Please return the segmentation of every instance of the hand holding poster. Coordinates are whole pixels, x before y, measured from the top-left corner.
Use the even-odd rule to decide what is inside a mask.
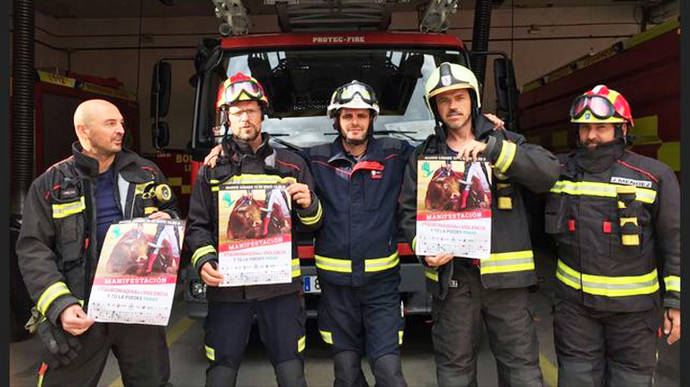
[[[218,213],[219,219],[218,251],[219,265],[218,269],[224,278],[219,286],[236,286],[281,283],[288,283],[292,281],[292,248],[291,199],[286,190],[288,184],[279,182],[275,184],[229,184],[221,186],[218,197],[219,201]]]
[[[146,218],[139,218],[111,225],[104,240],[88,305],[88,315],[100,322],[134,323],[152,325],[167,325],[174,296],[185,225],[184,220],[154,220]]]
[[[416,255],[434,255],[452,252],[453,256],[481,259],[488,258],[490,254],[491,240],[491,164],[482,159],[475,161],[465,161],[443,156],[422,158],[418,162]]]

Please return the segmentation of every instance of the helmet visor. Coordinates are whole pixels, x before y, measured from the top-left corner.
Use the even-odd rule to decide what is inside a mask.
[[[353,100],[358,94],[364,102],[368,104],[372,104],[377,103],[373,90],[365,85],[361,84],[353,83],[341,88],[336,92],[335,101],[340,104],[344,104],[349,102]]]
[[[223,97],[225,103],[230,104],[241,100],[242,94],[246,94],[247,99],[253,100],[251,99],[260,100],[263,96],[262,90],[257,83],[249,80],[245,81],[236,82],[231,84],[225,89]]]
[[[593,96],[587,96],[583,95],[576,99],[571,106],[570,111],[570,116],[574,119],[581,117],[587,109],[596,117],[600,119],[605,119],[617,116],[614,106],[604,97],[595,95]]]

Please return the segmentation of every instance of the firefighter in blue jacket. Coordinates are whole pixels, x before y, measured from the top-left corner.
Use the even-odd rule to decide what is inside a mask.
[[[332,96],[327,113],[339,135],[333,142],[308,149],[305,153],[316,183],[316,190],[323,203],[323,224],[315,239],[315,256],[317,271],[322,292],[318,309],[319,330],[324,341],[331,344],[334,360],[335,386],[360,386],[367,385],[360,366],[363,354],[369,361],[378,386],[406,386],[402,372],[399,347],[403,336],[403,320],[398,289],[400,282],[398,253],[395,238],[397,227],[396,200],[400,191],[405,163],[412,147],[407,143],[398,139],[373,137],[373,122],[379,112],[379,107],[373,88],[364,82],[352,81],[336,89]]]

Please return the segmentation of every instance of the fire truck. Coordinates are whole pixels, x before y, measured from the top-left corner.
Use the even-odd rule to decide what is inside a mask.
[[[671,167],[679,175],[680,167],[680,20],[676,16],[646,31],[619,42],[600,52],[578,58],[524,85],[519,104],[520,128],[529,141],[540,144],[556,153],[575,148],[575,132],[569,121],[569,107],[575,97],[598,84],[604,84],[622,93],[630,103],[635,123],[631,133],[635,136],[632,150],[643,155],[658,159]]]
[[[263,86],[270,102],[270,110],[262,125],[262,131],[270,134],[274,145],[298,151],[306,147],[333,141],[337,134],[325,113],[332,93],[338,86],[353,80],[365,82],[375,87],[381,111],[374,123],[374,135],[396,137],[416,145],[433,132],[434,122],[423,101],[423,83],[430,72],[442,62],[458,63],[470,67],[471,56],[462,41],[452,35],[430,32],[398,32],[368,27],[385,25],[385,15],[372,19],[371,13],[359,20],[350,14],[347,25],[343,25],[342,16],[336,18],[331,7],[309,8],[307,24],[294,9],[277,7],[278,17],[283,33],[228,36],[216,39],[204,39],[194,59],[197,72],[191,77],[195,88],[194,117],[187,151],[191,157],[191,175],[183,177],[182,186],[192,186],[202,159],[216,143],[212,128],[216,125],[215,108],[218,88],[225,79],[239,71],[257,78]],[[407,314],[423,314],[430,312],[431,296],[426,292],[423,268],[400,235],[399,240],[402,309]],[[154,69],[153,94],[154,138],[161,147],[169,136],[162,112],[168,111],[170,66],[161,60]],[[315,317],[316,301],[320,291],[314,263],[313,235],[298,232],[298,247],[308,316]],[[189,313],[191,317],[202,318],[206,315],[205,286],[190,265],[183,273],[185,284],[185,298],[190,304]],[[503,80],[499,85],[514,85],[512,65],[509,60],[499,58],[497,75]],[[427,13],[445,13],[437,4],[450,4],[454,1],[431,1]],[[219,30],[227,33],[234,28],[225,22]],[[504,96],[510,95],[502,89],[496,92]],[[181,200],[188,200],[188,194],[183,194]],[[320,23],[316,31],[313,23]]]

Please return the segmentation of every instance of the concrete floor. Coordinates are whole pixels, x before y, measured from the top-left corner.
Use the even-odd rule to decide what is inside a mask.
[[[179,302],[174,308],[167,331],[172,369],[171,383],[175,386],[203,386],[206,363],[203,346],[203,322],[187,318],[184,302]],[[422,316],[412,316],[407,319],[402,350],[404,374],[409,386],[436,386],[436,381],[429,322]],[[552,331],[551,304],[553,277],[548,275],[553,268],[547,265],[540,265],[540,276],[545,279],[538,292],[530,294],[530,302],[537,328],[540,347],[540,361],[546,385],[556,386],[557,375],[556,358],[554,351]],[[332,386],[333,370],[328,347],[318,336],[315,321],[308,322],[306,361],[306,375],[309,386]],[[252,334],[238,377],[238,386],[276,386],[272,367],[264,355],[264,349],[255,328]],[[35,386],[38,361],[35,357],[41,344],[36,337],[10,345],[10,386]],[[660,361],[657,371],[656,386],[673,387],[679,386],[679,345],[669,347],[664,342],[660,346]],[[478,378],[480,386],[497,386],[496,369],[486,338],[482,342],[478,360]],[[111,354],[98,386],[122,386],[116,360]],[[374,381],[367,362],[363,360],[363,368],[370,384]]]

